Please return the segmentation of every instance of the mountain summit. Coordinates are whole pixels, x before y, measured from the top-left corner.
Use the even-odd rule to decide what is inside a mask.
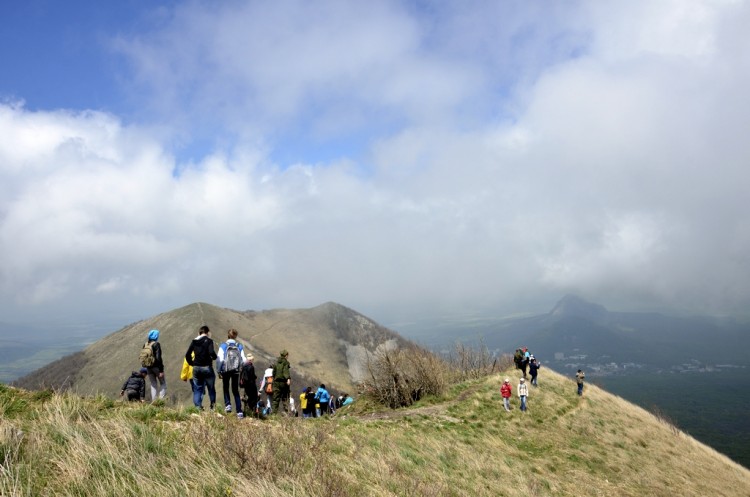
[[[601,305],[589,302],[575,295],[568,294],[559,301],[550,312],[549,315],[556,318],[565,317],[580,317],[591,321],[598,322],[606,321],[608,317],[609,313],[605,307]]]

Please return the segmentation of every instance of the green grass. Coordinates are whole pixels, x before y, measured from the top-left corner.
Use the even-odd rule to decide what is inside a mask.
[[[634,406],[591,386],[583,400],[577,397],[570,381],[548,372],[543,385],[531,391],[528,413],[521,413],[515,396],[511,413],[502,410],[497,376],[454,385],[444,397],[423,399],[411,408],[392,411],[361,398],[343,415],[328,419],[304,419],[240,420],[214,412],[198,413],[195,409],[124,403],[103,397],[86,398],[49,392],[29,392],[0,385],[0,495],[123,496],[149,495],[268,496],[418,496],[634,495],[746,495],[750,484],[749,472]]]

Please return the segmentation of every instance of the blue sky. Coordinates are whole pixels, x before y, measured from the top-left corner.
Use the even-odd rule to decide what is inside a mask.
[[[748,189],[750,53],[748,2],[728,0],[574,1],[563,4],[499,1],[457,3],[306,1],[258,2],[5,2],[0,8],[0,306],[5,322],[126,323],[199,300],[237,309],[308,307],[333,299],[387,324],[404,323],[429,315],[487,315],[546,311],[567,292],[616,308],[745,315],[750,299],[750,224],[744,208]]]

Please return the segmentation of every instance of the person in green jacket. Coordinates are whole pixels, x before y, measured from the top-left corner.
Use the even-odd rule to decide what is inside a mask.
[[[282,404],[284,410],[289,411],[289,399],[291,386],[290,365],[288,361],[288,352],[286,349],[281,351],[274,368],[272,402],[272,413],[280,413],[279,408]]]

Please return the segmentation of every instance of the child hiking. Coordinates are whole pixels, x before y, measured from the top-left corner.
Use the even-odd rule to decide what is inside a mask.
[[[505,378],[500,390],[503,401],[504,407],[507,412],[510,412],[511,408],[510,407],[510,398],[512,394],[512,388],[510,384],[510,380],[507,378]]]

